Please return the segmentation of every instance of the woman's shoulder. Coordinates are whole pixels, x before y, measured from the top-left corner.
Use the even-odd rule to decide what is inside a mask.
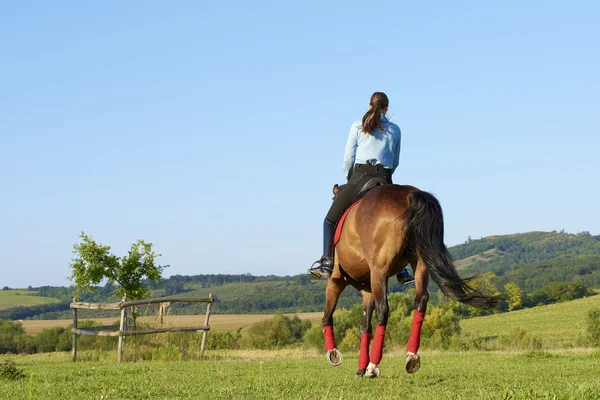
[[[398,132],[400,132],[400,129],[398,125],[393,122],[389,121],[387,121],[388,129]]]

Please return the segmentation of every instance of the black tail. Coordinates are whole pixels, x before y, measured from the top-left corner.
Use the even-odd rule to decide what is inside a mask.
[[[417,191],[409,194],[408,234],[410,239],[416,248],[418,254],[433,279],[445,295],[468,305],[480,308],[488,308],[496,304],[497,298],[483,293],[479,290],[472,288],[467,283],[474,278],[461,278],[458,274],[444,243],[444,231],[442,209],[437,199],[429,193],[422,191]]]

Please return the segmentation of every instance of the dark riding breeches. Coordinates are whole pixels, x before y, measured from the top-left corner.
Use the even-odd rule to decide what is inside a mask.
[[[374,166],[362,164],[356,164],[348,182],[338,194],[327,214],[325,221],[335,225],[346,209],[355,201],[364,194],[363,190],[367,184],[374,179],[378,182],[392,184],[391,174],[391,170],[387,169],[381,165]]]

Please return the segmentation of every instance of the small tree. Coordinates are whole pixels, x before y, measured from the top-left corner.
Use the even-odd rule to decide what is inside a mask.
[[[111,284],[118,285],[115,294],[122,296],[126,296],[131,299],[140,299],[148,295],[149,291],[143,284],[142,280],[146,277],[150,282],[160,280],[163,269],[169,266],[156,265],[155,260],[162,255],[155,253],[152,249],[152,244],[139,240],[133,244],[127,256],[121,258],[110,253],[110,247],[97,243],[89,236],[82,232],[79,236],[81,239],[81,243],[74,245],[73,253],[77,256],[70,265],[72,272],[70,279],[75,280],[76,288],[76,296],[87,289],[92,291],[96,289],[98,284],[105,279]]]
[[[506,295],[507,295],[508,301],[509,310],[514,310],[522,308],[523,304],[523,292],[521,288],[514,282],[509,282],[504,287]]]

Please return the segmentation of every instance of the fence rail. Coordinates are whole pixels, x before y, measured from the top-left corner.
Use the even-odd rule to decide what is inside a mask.
[[[190,297],[175,297],[129,301],[123,301],[116,303],[96,303],[72,302],[69,307],[73,309],[72,348],[72,360],[75,361],[77,353],[77,335],[102,336],[119,337],[118,350],[118,362],[122,360],[124,337],[129,336],[143,334],[163,333],[167,332],[202,331],[203,335],[201,345],[201,352],[204,353],[207,332],[210,330],[209,321],[212,301],[215,301],[211,293],[208,298]],[[126,330],[126,320],[129,308],[141,305],[159,304],[159,310],[161,325],[163,320],[164,305],[178,302],[203,302],[207,303],[207,307],[204,321],[204,325],[199,326],[181,327],[163,327],[159,328]],[[120,323],[118,331],[82,329],[78,328],[78,318],[77,309],[100,310],[108,310],[121,311]]]

